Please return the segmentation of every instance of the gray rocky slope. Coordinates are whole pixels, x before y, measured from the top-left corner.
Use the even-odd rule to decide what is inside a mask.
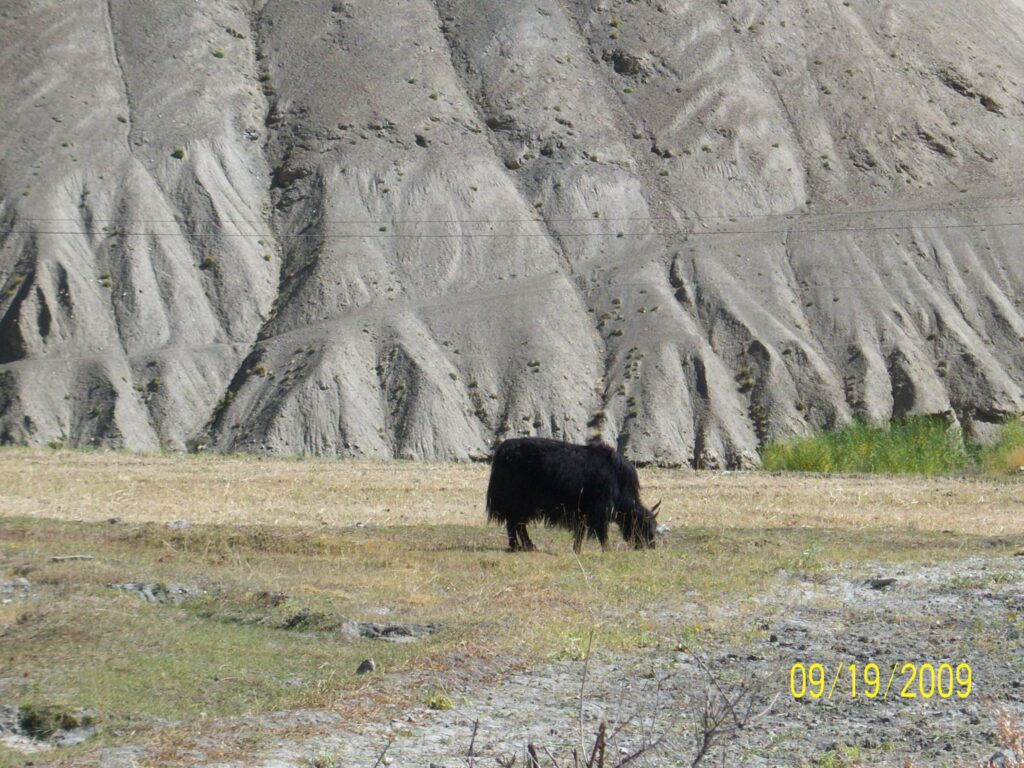
[[[597,432],[637,460],[715,466],[752,464],[760,442],[861,417],[880,420],[909,413],[948,413],[976,434],[1024,406],[1024,8],[1023,0],[531,0],[266,0],[8,0],[0,6],[0,435],[3,442],[186,448],[452,459],[486,456],[496,437],[540,433],[579,441]]]

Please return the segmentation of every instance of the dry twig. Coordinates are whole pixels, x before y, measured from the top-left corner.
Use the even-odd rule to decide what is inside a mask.
[[[383,749],[374,764],[373,768],[378,768],[383,762],[388,750],[394,741],[393,737],[389,737],[389,738]]]
[[[477,736],[479,725],[479,720],[474,720],[472,733],[467,753],[466,763],[468,768],[474,768],[475,764],[475,741]]]

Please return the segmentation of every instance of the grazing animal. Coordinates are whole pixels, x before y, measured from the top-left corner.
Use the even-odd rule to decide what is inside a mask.
[[[637,472],[629,461],[605,444],[577,445],[544,438],[518,438],[504,441],[495,449],[486,499],[488,520],[506,524],[510,551],[536,549],[528,535],[526,524],[539,519],[549,525],[567,528],[575,532],[574,551],[580,553],[584,535],[596,536],[603,548],[607,548],[609,523],[613,521],[618,525],[625,540],[637,548],[654,548],[657,531],[656,513],[660,503],[648,510],[641,502]]]

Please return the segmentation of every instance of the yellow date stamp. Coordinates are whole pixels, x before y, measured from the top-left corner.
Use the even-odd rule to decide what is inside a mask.
[[[953,665],[949,663],[895,663],[883,666],[873,662],[862,664],[840,662],[834,665],[794,663],[790,669],[789,681],[791,696],[797,700],[832,700],[835,695],[850,699],[865,698],[871,700],[894,698],[911,699],[967,699],[973,690],[973,675],[969,663]]]

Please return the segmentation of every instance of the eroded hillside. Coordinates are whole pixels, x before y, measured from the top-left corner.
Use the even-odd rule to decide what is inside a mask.
[[[460,459],[486,455],[497,437],[536,433],[578,440],[597,432],[639,460],[707,466],[750,465],[761,441],[854,418],[886,419],[911,412],[952,413],[975,435],[1024,406],[1024,4],[1021,0],[777,1],[374,0],[246,3],[224,0],[10,0],[0,19],[0,438],[7,442],[80,444]]]

